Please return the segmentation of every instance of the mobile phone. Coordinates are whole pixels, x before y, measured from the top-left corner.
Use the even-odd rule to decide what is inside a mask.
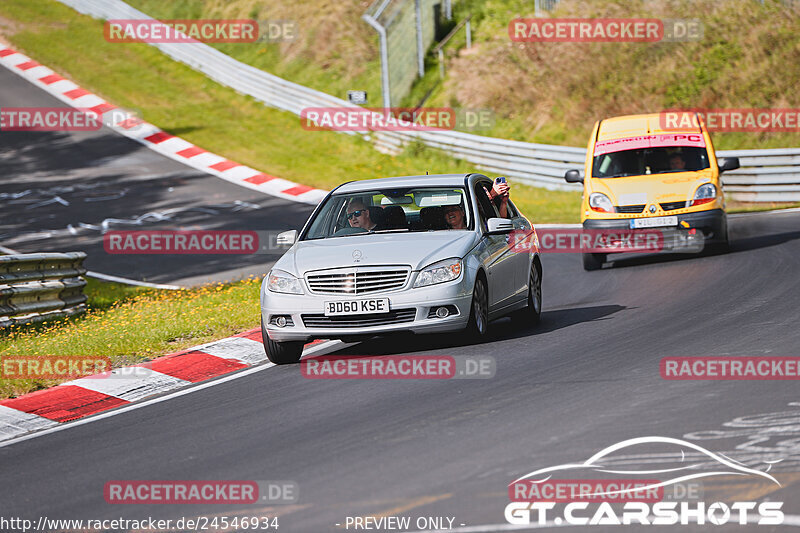
[[[500,176],[501,177],[497,177],[496,180],[497,183],[506,183],[506,177]]]

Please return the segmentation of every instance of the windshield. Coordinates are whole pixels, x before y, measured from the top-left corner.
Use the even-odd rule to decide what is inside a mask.
[[[709,168],[709,161],[705,147],[693,147],[679,146],[673,147],[644,148],[605,153],[594,157],[592,175],[599,178],[608,178],[692,171],[696,171]]]
[[[370,191],[331,195],[316,214],[309,227],[304,239],[318,239],[363,234],[368,233],[415,232],[461,230],[473,229],[473,217],[463,188],[441,187],[420,187],[414,188]]]

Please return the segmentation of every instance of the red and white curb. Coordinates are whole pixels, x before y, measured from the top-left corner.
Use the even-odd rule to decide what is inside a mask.
[[[292,201],[315,205],[326,195],[327,191],[296,183],[264,173],[214,154],[187,141],[163,131],[157,127],[130,114],[58,74],[27,56],[13,49],[0,44],[0,64],[74,108],[87,108],[103,117],[103,125],[165,156],[191,167],[244,187]]]
[[[137,402],[256,365],[273,366],[267,359],[261,339],[261,329],[257,328],[228,338],[198,346],[144,363],[70,381],[51,388],[0,401],[0,443],[33,432],[50,429],[59,425]],[[343,342],[318,340],[306,345],[302,355],[320,355],[324,352],[344,346]]]

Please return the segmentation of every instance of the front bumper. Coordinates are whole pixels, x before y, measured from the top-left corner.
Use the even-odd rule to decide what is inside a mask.
[[[678,219],[678,227],[658,227],[640,230],[630,230],[630,218],[624,219],[588,219],[583,222],[583,228],[589,230],[658,231],[663,235],[663,252],[701,252],[706,245],[727,242],[727,217],[725,211],[721,209],[712,210],[680,214],[676,215]],[[669,216],[669,213],[660,213],[656,216]],[[612,249],[607,253],[615,253]]]
[[[297,341],[307,341],[320,338],[332,339],[385,334],[399,332],[427,333],[463,330],[467,325],[471,304],[474,279],[465,273],[459,281],[449,282],[422,288],[408,288],[395,291],[361,294],[345,298],[338,295],[323,295],[306,293],[302,295],[283,294],[266,291],[263,282],[261,289],[261,307],[262,319],[269,338],[276,342]],[[327,319],[319,317],[324,314],[324,301],[359,300],[370,298],[389,298],[391,311],[398,311],[404,321],[374,325],[352,325],[361,318],[387,320],[388,315],[353,315],[353,323],[331,323],[321,327],[317,325],[310,327],[305,324],[304,315],[316,324]],[[428,318],[431,308],[445,305],[454,306],[458,312],[445,318]],[[290,315],[292,324],[280,328],[271,322],[274,315]]]

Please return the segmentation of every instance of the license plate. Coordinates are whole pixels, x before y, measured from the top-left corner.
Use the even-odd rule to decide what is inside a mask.
[[[376,299],[367,299],[345,300],[331,301],[325,302],[324,312],[325,316],[332,316],[353,315],[368,314],[389,313],[389,298],[378,298]]]
[[[677,226],[678,222],[677,216],[664,216],[662,217],[640,218],[630,220],[630,229],[636,229],[672,226]]]

